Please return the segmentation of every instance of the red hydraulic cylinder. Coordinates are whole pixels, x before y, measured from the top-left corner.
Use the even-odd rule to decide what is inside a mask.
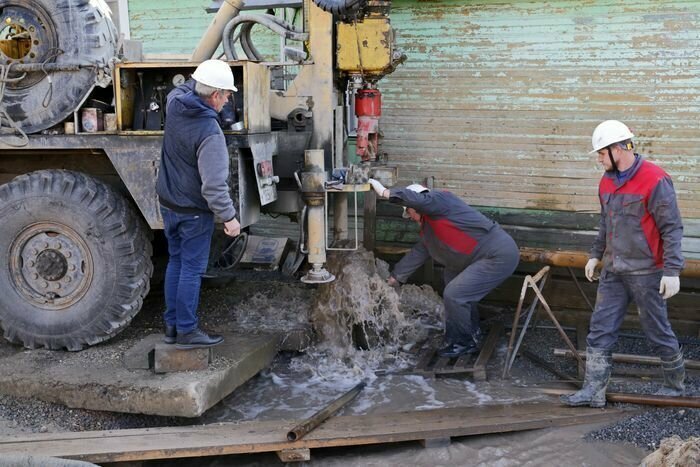
[[[355,98],[355,113],[358,119],[356,147],[356,154],[360,157],[362,161],[376,160],[378,149],[378,135],[379,119],[381,115],[381,94],[379,90],[375,89],[362,89],[357,91]]]

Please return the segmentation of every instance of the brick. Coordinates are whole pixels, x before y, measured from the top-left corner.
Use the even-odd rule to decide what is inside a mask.
[[[181,371],[193,371],[206,369],[211,359],[211,348],[197,349],[179,350],[173,345],[161,343],[156,345],[154,355],[154,371],[157,373],[167,373]]]

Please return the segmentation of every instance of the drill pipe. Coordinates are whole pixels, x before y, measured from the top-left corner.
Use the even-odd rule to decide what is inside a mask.
[[[289,441],[297,441],[310,432],[348,403],[355,398],[366,385],[364,381],[358,384],[342,396],[338,398],[295,427],[286,434]]]

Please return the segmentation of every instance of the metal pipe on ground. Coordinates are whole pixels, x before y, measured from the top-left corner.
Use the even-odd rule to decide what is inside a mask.
[[[606,393],[606,398],[608,402],[628,403],[643,405],[649,405],[663,407],[673,407],[700,408],[700,397],[670,396],[661,396],[641,394],[623,393]],[[550,395],[557,395],[570,394],[571,390],[548,388],[543,388],[538,391]]]
[[[628,403],[644,405],[649,405],[665,407],[677,407],[700,408],[700,397],[668,396],[661,396],[641,394],[623,393],[608,393],[606,395],[606,401],[611,402]],[[567,383],[579,388],[583,385],[581,382],[570,376],[565,373],[559,371],[551,365],[531,352],[523,349],[522,354],[537,364],[561,378]],[[538,391],[551,395],[557,395],[570,394],[571,391],[561,389],[543,388]]]
[[[333,401],[324,408],[320,410],[295,427],[286,434],[289,441],[297,441],[320,425],[323,422],[355,398],[366,385],[366,382],[361,382],[354,387],[342,396]]]

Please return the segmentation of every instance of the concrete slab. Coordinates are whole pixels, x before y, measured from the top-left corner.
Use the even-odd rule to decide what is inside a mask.
[[[81,352],[68,352],[41,350],[24,350],[0,358],[0,393],[17,397],[31,397],[76,408],[170,416],[193,417],[199,416],[268,365],[277,353],[280,338],[278,334],[264,334],[256,335],[228,334],[224,343],[214,348],[213,361],[206,370],[158,374],[149,369],[130,369],[125,366],[124,354],[136,342],[108,344],[92,347]]]

